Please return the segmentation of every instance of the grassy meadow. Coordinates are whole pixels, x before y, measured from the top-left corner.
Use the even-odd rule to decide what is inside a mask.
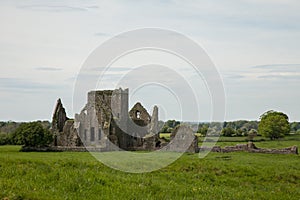
[[[296,199],[300,199],[300,155],[284,155],[256,154],[240,152],[236,153],[210,153],[205,159],[199,159],[198,154],[185,154],[169,166],[150,173],[132,174],[114,170],[100,163],[87,152],[19,152],[20,146],[0,146],[0,199],[118,199]],[[261,141],[256,143],[257,147],[280,148],[295,145],[299,145],[300,141],[298,137],[277,141]],[[242,143],[240,138],[220,138],[219,145]]]

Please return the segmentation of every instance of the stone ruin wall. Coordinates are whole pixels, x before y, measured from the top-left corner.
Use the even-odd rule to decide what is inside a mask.
[[[238,144],[234,146],[227,146],[223,148],[222,148],[219,146],[215,146],[211,148],[207,147],[201,147],[200,146],[199,151],[207,151],[224,153],[237,152],[241,152],[241,151],[245,152],[256,153],[260,153],[279,154],[298,154],[298,147],[296,146],[289,147],[281,149],[272,149],[260,148],[256,147],[254,143],[252,142],[248,142],[248,144]]]
[[[85,146],[90,146],[92,145],[100,147],[105,147],[106,145],[107,136],[109,135],[109,126],[111,122],[111,114],[110,116],[111,108],[110,109],[111,102],[111,98],[107,98],[111,95],[112,91],[92,91],[88,93],[87,99],[87,103],[80,113],[75,115],[75,121],[78,127],[80,137],[81,137]]]
[[[199,151],[198,144],[198,137],[194,134],[193,130],[188,126],[183,124],[178,126],[173,130],[173,131],[170,136],[170,141],[168,144],[164,144],[165,148],[164,150],[169,151],[177,152],[181,152],[196,153]]]
[[[61,99],[58,99],[55,108],[52,120],[52,130],[51,130],[54,136],[54,140],[53,145],[56,146],[78,146],[82,145],[81,142],[80,138],[79,138],[76,130],[73,125],[74,121],[69,119],[66,114],[65,110],[61,101]]]

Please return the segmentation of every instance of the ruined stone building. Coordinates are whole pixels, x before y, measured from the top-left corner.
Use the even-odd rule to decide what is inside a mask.
[[[52,132],[54,136],[54,140],[53,145],[56,146],[81,146],[82,144],[78,134],[77,135],[77,131],[74,126],[74,120],[67,117],[65,110],[61,101],[61,99],[58,99],[55,108],[53,115],[52,122],[51,132]]]
[[[74,120],[67,118],[65,110],[60,99],[57,102],[53,116],[52,125],[52,131],[54,135],[54,146],[61,146],[72,147],[81,146],[94,147],[105,150],[115,150],[119,149],[130,150],[152,150],[159,147],[158,122],[158,109],[155,105],[151,116],[144,107],[139,102],[135,104],[131,110],[128,109],[128,89],[121,89],[111,90],[92,91],[87,94],[87,103],[79,114],[76,114]]]

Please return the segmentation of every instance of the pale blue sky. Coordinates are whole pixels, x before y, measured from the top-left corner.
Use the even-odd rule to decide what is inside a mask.
[[[300,120],[299,88],[300,82],[300,2],[296,0],[239,0],[171,1],[107,1],[25,0],[21,1],[7,0],[0,0],[0,67],[1,71],[0,76],[0,120],[21,120],[51,119],[53,108],[57,98],[61,97],[70,117],[73,115],[72,106],[72,95],[75,78],[81,66],[90,53],[103,42],[118,33],[134,29],[148,27],[156,27],[174,30],[186,35],[201,45],[206,51],[222,75],[227,98],[226,115],[226,120],[245,119],[258,119],[260,114],[271,109],[282,111],[288,114],[291,120]],[[208,112],[204,108],[201,120],[209,120]],[[150,102],[157,102],[154,98],[146,104],[147,109],[151,108]],[[116,70],[115,74],[122,74],[124,69]],[[173,118],[170,113],[168,117]]]

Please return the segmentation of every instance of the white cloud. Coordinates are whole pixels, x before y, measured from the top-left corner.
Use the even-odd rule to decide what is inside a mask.
[[[62,68],[52,67],[36,67],[35,70],[44,71],[59,71],[64,70]]]

